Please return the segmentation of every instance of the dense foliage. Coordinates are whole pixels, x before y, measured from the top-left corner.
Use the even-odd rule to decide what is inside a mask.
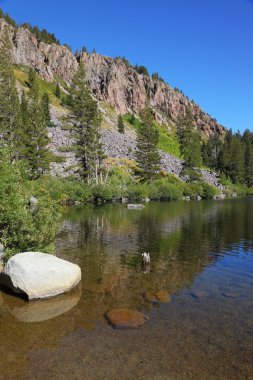
[[[22,161],[10,162],[10,154],[8,149],[1,149],[0,154],[0,240],[7,249],[7,253],[11,254],[17,252],[32,250],[41,250],[47,252],[52,250],[50,244],[54,238],[58,228],[59,216],[59,206],[52,198],[47,188],[40,186],[39,191],[33,192],[33,183],[28,183],[25,178],[25,165]],[[38,196],[38,204],[34,210],[29,205],[29,200],[32,195]]]

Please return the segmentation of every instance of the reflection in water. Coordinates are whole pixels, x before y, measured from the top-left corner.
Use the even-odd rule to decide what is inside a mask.
[[[218,378],[231,379],[250,378],[253,373],[252,355],[253,315],[252,289],[253,281],[253,229],[253,203],[252,198],[225,201],[156,203],[147,205],[144,210],[135,212],[120,205],[107,205],[99,208],[87,207],[69,210],[66,214],[56,243],[57,255],[82,266],[82,291],[41,303],[28,304],[9,295],[2,294],[3,303],[0,296],[0,356],[6,359],[0,363],[0,372],[9,378],[47,378],[48,372],[54,370],[54,378],[91,378],[169,378],[175,379]],[[103,318],[108,310],[118,307],[142,311],[150,316],[150,321],[138,331],[114,333]],[[152,302],[154,295],[171,294],[171,303]],[[149,268],[142,268],[141,252],[150,252],[151,264]]]
[[[51,299],[43,300],[37,300],[30,302],[28,302],[14,298],[6,297],[6,305],[11,314],[18,320],[22,322],[40,322],[48,320],[56,317],[67,312],[77,305],[80,299],[81,295],[81,286],[68,293]]]

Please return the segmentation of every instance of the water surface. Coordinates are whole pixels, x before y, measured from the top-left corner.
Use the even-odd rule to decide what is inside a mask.
[[[56,242],[57,255],[81,266],[83,279],[79,287],[68,294],[46,301],[27,302],[0,290],[0,379],[196,379],[253,379],[253,201],[253,197],[221,201],[151,203],[142,210],[129,210],[123,205],[107,205],[96,208],[91,206],[66,210],[63,223]],[[113,330],[103,316],[109,310],[116,307],[123,307],[144,312],[151,319],[137,330]],[[150,302],[147,296],[162,290],[171,294],[171,303]],[[140,254],[145,251],[151,252],[151,270],[142,268]]]

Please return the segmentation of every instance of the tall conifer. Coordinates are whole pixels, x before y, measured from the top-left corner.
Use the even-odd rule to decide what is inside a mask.
[[[13,69],[12,62],[11,42],[10,41],[8,26],[5,26],[0,41],[0,129],[1,141],[3,145],[9,145],[12,153],[12,159],[16,158],[18,152],[17,151],[18,136],[22,127],[21,123],[20,106],[19,101]]]
[[[73,100],[70,105],[72,113],[69,119],[73,124],[77,139],[77,156],[81,165],[81,177],[89,183],[98,183],[102,181],[102,164],[104,156],[101,143],[100,142],[100,130],[101,118],[97,103],[93,98],[87,85],[85,79],[85,71],[83,63],[81,62],[78,70],[73,80],[71,91],[71,96]]]
[[[159,132],[155,126],[151,108],[147,105],[140,115],[142,121],[140,126],[137,132],[137,142],[136,159],[139,166],[141,170],[141,176],[143,180],[151,181],[157,174],[160,169],[161,158],[158,149],[159,136]]]

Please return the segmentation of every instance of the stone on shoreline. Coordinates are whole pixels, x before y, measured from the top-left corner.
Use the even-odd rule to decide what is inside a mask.
[[[78,266],[69,262],[48,254],[36,252],[24,252],[16,255],[10,258],[0,276],[0,283],[8,287],[13,291],[19,294],[25,294],[28,298],[28,300],[49,298],[66,292],[75,287],[81,281],[81,270]]]
[[[127,207],[129,209],[143,209],[146,207],[144,205],[140,204],[128,204]]]

